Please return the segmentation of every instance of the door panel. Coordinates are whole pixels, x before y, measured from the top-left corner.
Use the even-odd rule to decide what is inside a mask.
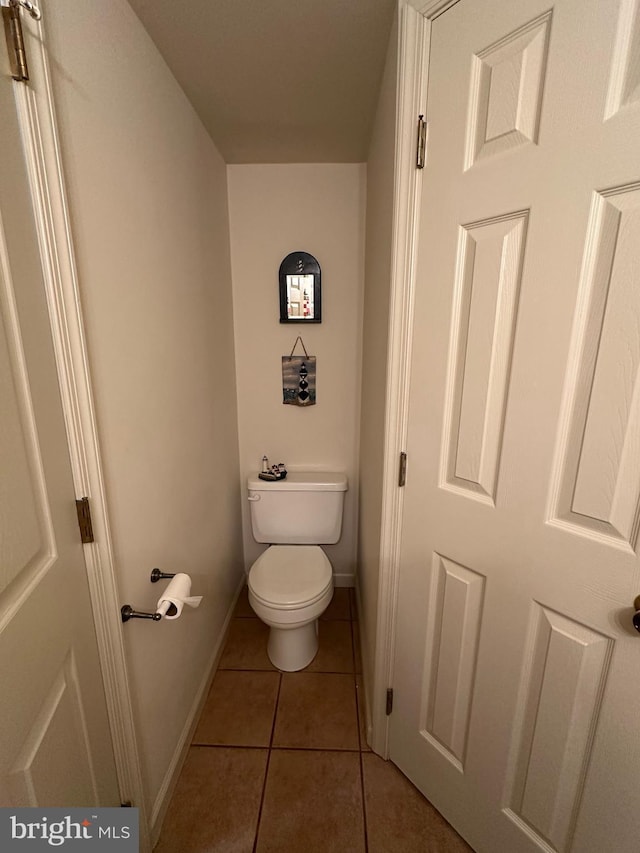
[[[612,639],[536,603],[532,608],[527,640],[527,670],[523,677],[523,688],[517,708],[512,742],[517,758],[507,787],[506,812],[533,828],[557,850],[568,850],[579,806],[582,784],[587,765],[613,646]]]
[[[546,12],[502,37],[473,56],[472,65],[471,115],[467,128],[467,150],[464,168],[469,169],[480,159],[494,156],[515,147],[537,142],[551,18],[551,12]]]
[[[631,624],[633,598],[640,592],[640,563],[637,552],[640,517],[640,173],[639,4],[637,0],[473,1],[462,0],[432,22],[427,113],[429,132],[416,282],[407,450],[409,465],[404,499],[390,756],[478,851],[573,851],[599,853],[605,849],[635,849],[640,835],[640,793],[634,778],[640,761],[637,715],[640,699],[640,637]]]
[[[0,445],[0,720],[0,805],[5,806],[55,806],[116,805],[120,802],[85,566],[75,510],[75,498],[35,225],[22,151],[13,87],[17,85],[5,75],[0,80],[0,323],[0,398],[2,402]]]
[[[0,392],[3,403],[2,416],[3,440],[0,446],[0,467],[4,474],[1,480],[3,515],[3,558],[0,567],[0,594],[12,582],[25,586],[35,577],[47,569],[53,547],[46,509],[46,493],[36,441],[36,436],[28,392],[24,380],[24,363],[18,354],[19,330],[14,310],[9,304],[9,294],[5,293],[3,301],[4,324],[0,326]],[[2,246],[2,257],[6,261],[6,247]]]
[[[631,552],[635,549],[640,508],[640,329],[640,302],[635,296],[640,278],[640,183],[628,185],[594,193],[582,274],[577,332],[575,336],[572,369],[566,390],[568,429],[563,441],[559,458],[561,485],[553,510],[553,518],[571,523],[573,532],[601,534]]]
[[[459,229],[457,252],[459,261],[454,289],[455,305],[453,323],[455,353],[449,374],[445,414],[448,423],[446,452],[447,464],[445,482],[493,505],[497,482],[518,303],[528,212],[522,211],[485,221],[463,226]]]
[[[428,685],[426,712],[423,716],[426,735],[451,763],[463,771],[466,750],[480,625],[485,584],[484,576],[435,554],[430,597],[432,608],[429,620],[431,631],[428,642],[428,659],[429,673],[425,681]]]
[[[14,761],[9,778],[12,801],[32,806],[53,803],[61,807],[73,807],[86,801],[87,792],[91,792],[92,802],[99,802],[99,793],[92,760],[92,751],[84,718],[84,709],[75,657],[71,650],[58,673],[49,674],[54,676],[50,689],[43,701],[38,714],[27,731],[20,750]],[[66,780],[66,785],[60,786],[60,779]]]

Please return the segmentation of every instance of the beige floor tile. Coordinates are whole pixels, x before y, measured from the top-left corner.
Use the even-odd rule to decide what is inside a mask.
[[[257,844],[256,853],[363,853],[365,849],[359,759],[358,753],[315,752],[274,750],[271,754]]]
[[[350,609],[349,588],[335,588],[332,600],[325,612],[321,615],[321,620],[344,620],[349,621],[351,617]]]
[[[267,655],[267,645],[269,629],[260,619],[232,618],[226,644],[220,660],[219,669],[275,670]]]
[[[391,762],[385,762],[373,753],[365,753],[362,757],[364,781],[365,807],[369,853],[470,853],[471,849],[435,809]]]
[[[248,598],[248,589],[245,585],[242,590],[237,601],[234,613],[234,618],[258,618],[250,605]]]
[[[283,673],[275,725],[273,746],[297,748],[357,750],[359,745],[354,680],[353,675],[305,672]]]
[[[266,672],[223,670],[216,673],[193,739],[193,744],[207,744],[268,747],[270,742],[280,679],[279,672]]]
[[[319,620],[318,628],[319,636],[319,649],[315,657],[305,670],[309,672],[333,672],[352,673],[354,669],[354,663],[351,630],[351,623],[347,621],[325,621]]]
[[[268,754],[268,750],[222,748],[218,747],[191,747],[170,806],[155,853],[220,853],[226,851],[237,853],[251,853],[254,844]]]

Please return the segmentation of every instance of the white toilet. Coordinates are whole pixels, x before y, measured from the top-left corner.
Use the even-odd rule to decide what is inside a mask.
[[[256,541],[270,545],[251,566],[248,579],[249,602],[257,616],[270,627],[268,655],[274,665],[282,671],[297,671],[307,666],[316,655],[318,647],[318,618],[328,606],[333,596],[333,576],[331,563],[319,545],[336,543],[340,538],[347,477],[342,473],[295,472],[278,481],[265,481],[255,476],[248,479],[248,498],[250,502],[253,535]]]

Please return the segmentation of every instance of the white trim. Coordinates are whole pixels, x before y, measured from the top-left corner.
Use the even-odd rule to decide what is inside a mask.
[[[16,84],[16,99],[34,207],[60,387],[76,497],[90,497],[95,543],[83,546],[118,779],[122,801],[130,800],[140,811],[140,851],[151,851],[141,770],[128,680],[112,545],[106,505],[104,484],[71,232],[45,37],[42,23],[22,16],[31,79],[28,85]],[[43,1],[42,10],[46,20],[47,7]]]
[[[385,433],[385,466],[383,488],[374,680],[371,707],[371,747],[384,758],[389,758],[389,719],[386,715],[386,690],[393,682],[404,492],[397,485],[399,455],[407,443],[415,280],[420,216],[422,173],[415,168],[417,117],[422,113],[427,119],[428,61],[432,22],[460,0],[399,0],[400,19],[395,153],[391,299],[390,308]],[[411,476],[411,465],[408,459],[408,476]]]
[[[460,1],[458,0],[409,0],[412,6],[425,18],[429,21],[433,21],[438,16]]]
[[[342,573],[334,573],[333,578],[334,588],[351,588],[355,587],[355,575],[353,572],[349,573],[346,572]]]
[[[362,693],[359,697],[358,701],[363,704],[366,742],[369,746],[373,740],[372,705],[372,697],[371,693],[368,689],[369,685],[364,674],[372,671],[371,663],[369,659],[368,651],[370,647],[366,630],[366,621],[362,619],[361,613],[363,613],[361,591],[358,581],[360,576],[356,576],[355,595],[358,618],[359,647],[356,651],[360,654],[362,666],[362,673],[359,679],[357,676],[358,685],[362,686]]]
[[[399,454],[405,447],[407,433],[414,283],[422,178],[422,172],[416,168],[417,117],[426,112],[426,83],[429,25],[410,3],[401,0],[400,5],[393,218],[392,269],[387,378],[383,495],[381,527],[377,624],[373,687],[371,699],[372,750],[388,758],[388,718],[386,714],[386,689],[392,685],[395,642],[396,602],[398,585],[403,493],[397,482]]]

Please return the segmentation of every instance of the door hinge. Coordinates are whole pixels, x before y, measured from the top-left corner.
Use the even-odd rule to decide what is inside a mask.
[[[417,149],[416,162],[416,168],[421,169],[425,168],[426,156],[426,139],[427,123],[425,120],[423,115],[420,115],[418,119]]]
[[[13,2],[8,6],[2,6],[2,14],[10,66],[11,77],[17,81],[29,81],[29,76],[21,22],[19,3]]]
[[[393,707],[393,689],[389,688],[386,692],[386,715],[388,716],[392,713]]]
[[[86,496],[76,501],[77,514],[82,543],[85,544],[94,542],[94,538],[89,500]]]
[[[399,466],[398,483],[399,487],[404,487],[406,483],[407,463],[407,452],[401,452],[400,455]]]

